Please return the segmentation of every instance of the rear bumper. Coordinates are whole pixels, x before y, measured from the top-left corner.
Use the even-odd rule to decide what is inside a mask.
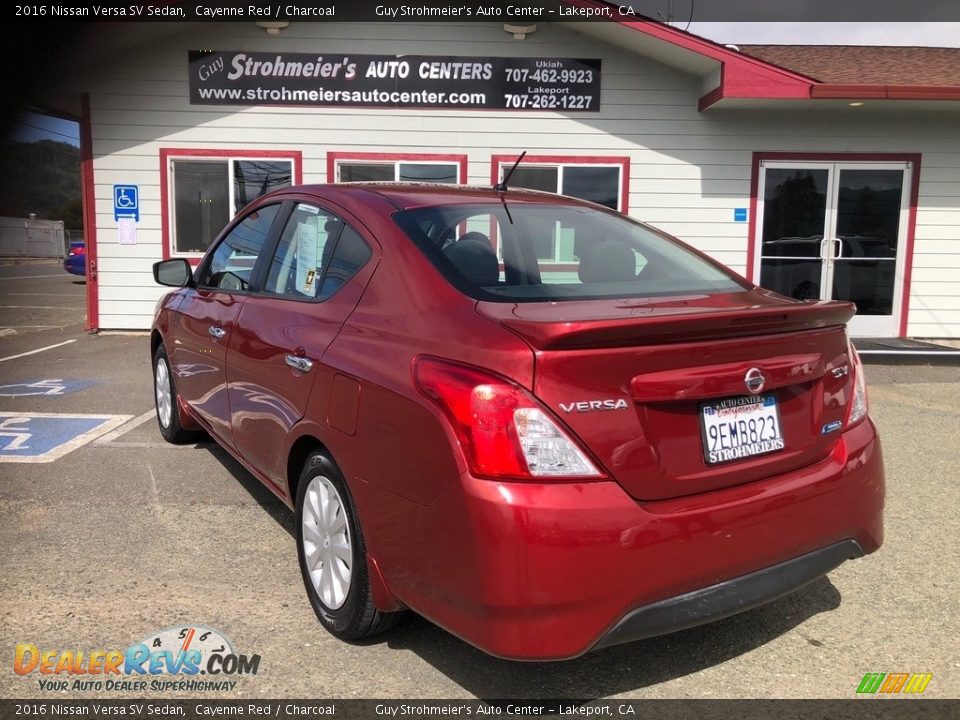
[[[839,542],[781,563],[723,582],[632,610],[617,623],[592,649],[597,649],[678,631],[723,618],[758,607],[794,591],[834,569],[846,560],[863,556],[864,552],[858,543],[852,539]]]
[[[461,476],[461,483],[439,497],[430,507],[400,512],[393,497],[395,520],[405,531],[373,550],[390,591],[402,602],[468,642],[495,656],[527,660],[556,660],[576,657],[594,648],[668,632],[718,618],[776,598],[825,573],[847,558],[874,552],[883,541],[884,474],[881,446],[869,419],[841,435],[829,457],[812,466],[767,479],[711,492],[652,502],[635,501],[616,482],[566,483],[504,483]]]
[[[85,258],[82,256],[68,256],[63,263],[63,267],[68,273],[81,276],[85,275]],[[74,257],[79,257],[79,260],[71,259]]]

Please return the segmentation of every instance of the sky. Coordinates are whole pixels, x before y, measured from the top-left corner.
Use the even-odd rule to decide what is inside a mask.
[[[722,44],[788,44],[891,45],[950,47],[960,47],[960,23],[938,22],[780,22],[691,22],[687,28],[687,23],[673,23],[680,28]],[[44,139],[56,140],[79,146],[79,128],[77,123],[35,113],[26,113],[13,133],[11,139],[28,142]]]
[[[18,124],[14,129],[11,135],[12,140],[23,142],[33,142],[46,139],[72,144],[79,147],[79,125],[75,122],[32,112],[22,115]]]
[[[688,31],[719,43],[746,44],[877,45],[949,47],[960,47],[960,23],[956,22],[711,22],[694,22],[689,23]],[[672,23],[682,29],[688,25],[684,23]]]

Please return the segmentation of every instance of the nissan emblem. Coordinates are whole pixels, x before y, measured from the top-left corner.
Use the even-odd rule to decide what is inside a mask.
[[[766,382],[766,377],[760,369],[756,367],[753,367],[748,370],[744,378],[744,382],[747,390],[752,394],[758,394],[764,389]]]

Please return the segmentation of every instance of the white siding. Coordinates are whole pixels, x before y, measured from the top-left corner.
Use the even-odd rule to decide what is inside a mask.
[[[523,42],[513,41],[498,23],[488,25],[295,23],[277,37],[268,37],[250,22],[182,26],[151,46],[123,50],[123,62],[111,62],[91,72],[81,86],[91,93],[100,281],[100,327],[105,328],[148,328],[154,301],[164,292],[149,279],[150,263],[161,256],[159,148],[204,148],[302,151],[304,182],[325,182],[327,151],[467,153],[470,183],[488,184],[491,154],[608,155],[630,157],[630,213],[683,238],[743,273],[746,269],[748,224],[733,222],[733,208],[748,207],[753,151],[916,153],[923,154],[911,290],[908,335],[960,338],[960,123],[955,112],[870,112],[868,108],[813,112],[799,102],[793,110],[696,110],[702,90],[699,79],[580,35],[560,25],[544,24]],[[403,53],[438,55],[600,57],[603,61],[602,110],[598,113],[559,113],[190,106],[188,101],[187,50],[203,48],[280,52]],[[112,184],[138,183],[142,194],[137,246],[119,246],[112,211]]]

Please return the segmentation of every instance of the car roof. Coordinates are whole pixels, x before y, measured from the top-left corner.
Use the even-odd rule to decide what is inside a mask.
[[[378,194],[399,209],[407,209],[429,206],[464,204],[500,204],[504,198],[510,203],[525,203],[588,206],[593,204],[574,198],[541,191],[522,189],[510,189],[500,194],[490,186],[475,186],[432,183],[366,182],[347,183],[304,185],[287,187],[270,193],[268,197],[273,197],[292,194],[311,195],[328,198],[333,201],[343,201],[349,198],[359,199],[368,194]]]

